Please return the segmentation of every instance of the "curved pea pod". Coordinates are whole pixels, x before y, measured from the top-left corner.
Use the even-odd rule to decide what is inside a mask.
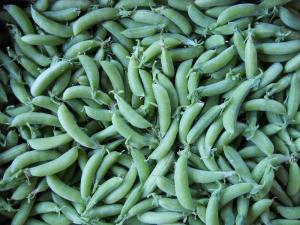
[[[233,134],[236,128],[236,123],[239,111],[242,104],[244,100],[257,81],[256,77],[243,82],[235,89],[234,90],[231,95],[229,104],[228,105],[225,109],[223,115],[223,122],[224,128],[229,132]]]
[[[74,22],[72,26],[73,34],[76,35],[88,29],[101,22],[112,19],[118,17],[118,10],[115,8],[108,8],[104,7],[96,10],[93,10],[80,17]]]
[[[78,17],[80,13],[80,10],[77,8],[69,8],[67,9],[58,10],[52,11],[47,11],[43,12],[43,16],[44,15],[49,18],[59,22],[67,22],[72,21]]]
[[[35,201],[36,200],[32,200],[28,202],[26,199],[22,201],[17,212],[14,216],[11,221],[11,225],[14,225],[25,224],[28,219],[30,215],[30,213],[34,205]]]
[[[286,219],[293,220],[299,219],[300,217],[299,213],[300,207],[298,206],[291,207],[289,206],[278,205],[276,208],[277,212],[283,217]]]
[[[188,15],[193,22],[199,26],[204,27],[208,27],[216,22],[216,20],[215,19],[210,17],[206,15],[193,4],[191,4],[187,6],[187,9]]]
[[[118,107],[120,112],[125,119],[133,126],[137,127],[138,128],[145,129],[152,126],[150,122],[145,119],[132,108],[123,98],[117,95],[115,95],[115,99],[117,100]]]
[[[37,124],[49,126],[54,126],[59,127],[61,126],[59,122],[57,117],[53,115],[47,113],[35,112],[28,112],[17,115],[13,120],[12,119],[11,126],[23,126],[27,124],[31,124],[33,125]]]
[[[27,169],[26,172],[27,173],[31,176],[39,176],[37,177],[52,175],[64,170],[70,166],[77,160],[78,154],[78,149],[79,148],[75,147],[63,154],[59,157],[53,160],[43,164],[33,167]]]
[[[37,11],[32,7],[31,8],[31,15],[35,23],[41,28],[51,34],[59,37],[66,38],[71,37],[72,35],[72,31],[71,27],[58,23],[48,18]]]
[[[65,57],[68,59],[71,59],[78,56],[78,55],[87,53],[94,50],[96,48],[100,46],[101,44],[99,41],[95,40],[83,40],[73,45],[69,48],[67,49],[65,53]]]
[[[187,136],[187,142],[191,144],[196,142],[201,135],[204,131],[220,114],[226,107],[228,103],[229,102],[224,102],[224,103],[212,107],[206,112],[202,115],[189,132]]]
[[[99,86],[99,82],[100,78],[99,72],[96,64],[92,58],[88,56],[84,55],[79,55],[78,58],[84,69],[87,75],[88,80],[90,85],[92,89],[92,91],[94,91],[98,90]]]
[[[161,53],[161,49],[160,44],[161,46],[161,40],[157,40],[148,47],[143,53],[141,61],[143,63],[147,63]],[[164,40],[164,44],[166,48],[170,49],[175,47],[181,44],[182,42],[182,41],[176,38],[168,37],[166,37],[162,40]]]
[[[182,33],[183,33],[188,36],[192,31],[192,26],[188,20],[182,14],[171,8],[165,8],[161,10],[162,15],[163,15],[172,21],[177,26],[178,26]]]
[[[135,27],[128,28],[122,31],[121,34],[122,34],[128,38],[134,39],[138,38],[142,38],[147,37],[153,35],[163,29],[165,26],[164,24],[158,25],[147,25],[143,26]]]
[[[282,55],[286,54],[297,53],[300,49],[300,40],[290,40],[292,41],[288,41],[276,43],[262,43],[257,45],[257,52],[260,53],[268,55]]]
[[[172,148],[173,145],[177,136],[179,123],[179,118],[177,117],[175,117],[172,122],[168,130],[165,135],[162,139],[159,144],[154,151],[150,154],[149,158],[151,159],[160,160],[167,155]]]
[[[91,191],[94,180],[97,170],[101,163],[103,159],[105,152],[103,151],[98,151],[90,157],[86,163],[86,164],[83,169],[80,184],[80,191],[82,199],[87,200],[90,195],[91,195]]]
[[[234,46],[231,46],[220,53],[220,54],[213,58],[208,61],[201,64],[199,66],[197,69],[199,69],[201,73],[207,74],[208,73],[212,73],[217,71],[228,64],[233,57],[235,56],[236,52],[236,50]]]
[[[22,35],[21,40],[24,42],[31,45],[60,45],[64,43],[65,41],[65,39],[53,35],[37,34],[28,34],[23,36]]]
[[[239,30],[237,29],[236,29],[233,35],[233,43],[235,46],[237,50],[238,54],[243,61],[245,61],[245,41],[243,36]]]
[[[249,169],[246,164],[237,151],[233,148],[229,146],[227,146],[223,148],[225,156],[228,161],[235,170],[239,175],[245,182],[254,183],[255,183],[251,175],[251,173]]]
[[[112,62],[108,61],[101,61],[100,64],[103,69],[111,82],[114,90],[118,92],[119,90],[120,92],[124,91],[124,84],[120,73],[117,68],[116,68]]]
[[[234,20],[238,19],[243,17],[254,16],[258,13],[258,8],[256,4],[245,3],[243,4],[237,4],[230,7],[226,9],[218,16],[217,23],[218,24],[222,25]]]
[[[279,102],[275,100],[269,99],[252,99],[254,100],[250,100],[243,103],[242,108],[243,110],[248,111],[266,111],[284,115],[286,112],[285,106]]]
[[[131,151],[131,155],[134,163],[137,169],[138,175],[141,183],[144,183],[148,177],[150,173],[150,167],[148,163],[145,158],[144,154],[140,150],[132,149]]]
[[[78,125],[76,121],[74,116],[64,104],[61,104],[58,110],[57,115],[58,113],[58,118],[64,130],[77,142],[84,146],[89,148],[93,148],[94,144],[93,140],[83,131],[81,129]]]
[[[199,46],[193,46],[185,48],[175,48],[170,50],[170,54],[173,61],[175,62],[179,62],[187,60],[190,60],[196,58],[200,56],[204,49],[202,45],[197,45]]]
[[[80,192],[76,189],[64,183],[55,175],[51,175],[46,177],[49,187],[54,193],[63,198],[70,201],[78,203],[82,203],[82,198],[81,200]]]
[[[205,49],[216,49],[221,47],[225,45],[225,39],[222,35],[216,34],[213,35],[206,39],[204,45]]]
[[[299,166],[298,166],[297,162],[291,162],[289,166],[289,173],[287,187],[287,194],[291,196],[293,196],[299,192],[300,187],[300,183],[298,179],[294,179],[299,176],[300,172]]]
[[[16,5],[10,4],[8,5],[6,5],[3,7],[9,14],[18,25],[25,34],[31,34],[35,33],[34,28],[30,20],[25,11],[23,11],[23,9]]]
[[[254,203],[254,204],[250,206],[247,217],[246,224],[249,225],[253,223],[257,218],[271,206],[273,202],[273,200],[267,199],[263,199]]]
[[[175,86],[177,93],[180,105],[182,106],[186,106],[189,105],[188,94],[188,80],[187,76],[191,68],[192,64],[192,60],[188,60],[183,62],[178,66],[177,71],[175,77]]]
[[[298,21],[300,18],[300,13],[297,11],[291,8],[281,7],[279,7],[279,16],[282,22],[287,26],[295,30],[300,30],[300,25],[295,21]]]
[[[248,130],[247,130],[247,128],[243,134],[246,138],[252,142],[263,152],[267,155],[269,155],[273,154],[274,150],[274,146],[270,139],[261,131],[259,130],[254,131]]]
[[[231,35],[236,31],[234,30],[238,29],[242,31],[245,30],[248,26],[249,24],[253,23],[253,17],[244,17],[230,22],[226,24],[221,26],[213,27],[211,31],[215,34],[225,35],[226,36]]]
[[[243,195],[248,193],[252,190],[253,186],[252,184],[248,183],[240,183],[236,184],[229,186],[223,190],[222,190],[220,194],[220,198],[219,207],[221,208],[230,202],[234,199],[238,198]]]
[[[133,41],[122,34],[122,31],[124,31],[124,28],[118,23],[114,21],[107,21],[103,23],[102,24],[102,25],[118,42],[129,50],[132,49],[133,45]]]
[[[274,8],[272,7],[283,5],[291,1],[292,0],[263,0],[259,5],[259,7],[266,8]]]
[[[143,191],[143,197],[145,197],[147,196],[154,191],[156,187],[156,183],[157,179],[161,176],[164,176],[169,170],[172,164],[173,164],[174,158],[175,157],[173,152],[169,152],[163,159],[159,160],[153,169],[151,173],[148,177],[144,184]]]
[[[218,181],[219,180],[226,179],[224,178],[230,177],[236,174],[236,172],[234,171],[209,171],[196,169],[189,167],[188,168],[188,176],[191,182],[196,183],[204,184]]]
[[[295,71],[300,68],[300,54],[298,54],[296,55],[287,61],[284,67],[284,71],[287,73]]]
[[[219,214],[218,210],[220,195],[220,190],[215,190],[211,195],[208,201],[205,216],[205,224],[210,225],[219,225]]]
[[[211,7],[227,5],[231,5],[237,2],[237,0],[225,0],[221,1],[217,0],[196,0],[195,3],[195,4],[201,8],[209,8]]]
[[[134,95],[141,97],[145,96],[145,95],[139,73],[139,63],[135,53],[130,57],[128,65],[128,71],[127,76],[130,89]]]
[[[41,95],[47,88],[50,84],[52,82],[56,79],[63,73],[69,69],[70,69],[71,65],[69,62],[65,61],[61,61],[54,64],[40,74],[36,80],[35,80],[30,89],[32,95],[35,96]]]
[[[199,103],[195,103],[192,105],[187,107],[182,116],[179,123],[179,128],[178,133],[179,131],[179,137],[181,142],[184,143],[187,141],[186,139],[189,131],[192,126],[193,123],[196,118],[200,113],[204,105],[204,103],[200,102]]]
[[[189,209],[191,210],[195,208],[190,190],[189,190],[188,169],[188,159],[187,152],[183,151],[177,161],[175,165],[174,178],[175,187],[175,191],[177,198],[179,202],[184,208]]]
[[[147,24],[151,24],[155,25],[159,24],[163,24],[165,25],[167,30],[173,33],[180,33],[180,29],[168,18],[164,16],[157,12],[151,10],[143,9],[138,9],[140,10],[136,10],[131,16],[131,17],[134,21]]]
[[[28,145],[29,144],[31,148],[38,150],[46,150],[55,148],[68,143],[72,141],[72,138],[67,134],[62,134],[58,135],[51,137],[40,138],[32,139],[27,140]]]
[[[98,186],[95,192],[89,200],[86,207],[85,211],[87,212],[95,206],[98,202],[102,200],[109,194],[117,188],[123,181],[123,179],[118,177],[112,177],[104,182],[104,183]]]
[[[124,9],[128,10],[129,9],[133,9],[137,7],[148,7],[155,6],[155,2],[152,0],[121,0],[122,1],[118,1],[115,5],[115,8]]]
[[[256,47],[255,47],[251,31],[248,34],[248,35],[245,47],[245,59],[244,57],[246,76],[249,78],[254,76],[257,75],[258,69],[258,63]]]
[[[184,214],[180,212],[169,212],[171,211],[161,212],[149,211],[142,214],[138,215],[138,218],[140,222],[151,224],[163,224],[172,223],[176,222],[184,217]]]
[[[66,9],[72,7],[78,8],[79,9],[83,11],[85,11],[90,7],[91,3],[89,0],[60,0],[53,2],[50,7],[51,10],[61,10]]]
[[[293,120],[299,108],[300,102],[299,89],[300,79],[299,81],[300,76],[298,76],[300,73],[300,72],[297,71],[293,76],[291,81],[290,88],[288,93],[287,110],[287,119],[289,120]]]
[[[115,128],[118,132],[121,135],[127,139],[134,144],[135,144],[142,147],[143,146],[151,146],[156,145],[156,139],[153,137],[149,135],[142,135],[136,131],[131,128],[125,121],[119,112],[118,111],[114,113],[112,118],[112,122]]]

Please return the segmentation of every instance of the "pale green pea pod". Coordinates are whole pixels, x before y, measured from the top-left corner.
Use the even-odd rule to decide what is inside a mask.
[[[95,143],[93,141],[85,132],[81,130],[76,121],[74,116],[64,104],[61,104],[58,110],[58,118],[64,130],[77,142],[84,146],[89,148],[93,148]]]
[[[75,147],[53,160],[48,162],[34,167],[29,168],[24,172],[31,176],[38,176],[38,177],[50,175],[55,174],[63,170],[64,170],[70,166],[74,163],[78,156],[78,149],[79,148]]]
[[[188,14],[191,20],[196,24],[202,27],[209,27],[210,25],[215,23],[216,21],[215,19],[210,17],[206,15],[198,9],[197,8],[194,4],[190,4],[187,8]]]
[[[244,54],[245,69],[247,78],[253,77],[253,76],[257,75],[258,70],[257,53],[252,36],[251,29],[250,32],[248,34],[247,40],[245,46],[245,56]]]
[[[256,4],[248,4],[244,3],[246,4],[237,4],[230,7],[226,9],[218,16],[217,23],[218,24],[222,25],[234,20],[238,19],[242,17],[253,16],[257,15],[259,12],[258,8]]]
[[[250,206],[247,217],[246,224],[249,225],[253,223],[258,217],[270,207],[273,202],[273,200],[267,199],[263,199],[254,203],[254,204]]]
[[[222,103],[222,104],[214,106],[210,109],[201,117],[199,119],[189,132],[187,136],[187,142],[190,143],[195,143],[199,137],[200,137],[202,132],[215,120],[226,107],[228,103],[229,102],[227,102]]]
[[[175,153],[171,152],[169,154],[162,159],[158,161],[156,165],[147,179],[144,184],[143,198],[147,196],[155,190],[156,186],[156,182],[158,178],[158,177],[163,176],[167,173],[172,165],[174,158],[174,154]]]
[[[73,34],[76,35],[92,27],[100,22],[116,18],[117,16],[118,18],[118,10],[114,8],[104,8],[106,7],[95,10],[93,10],[80,17],[74,22],[72,26]]]
[[[132,38],[133,39],[146,37],[154,35],[156,33],[164,28],[166,26],[163,24],[161,25],[149,25],[138,27],[127,28],[120,33],[124,35],[128,38]]]
[[[215,190],[211,195],[207,204],[205,219],[205,223],[208,225],[219,225],[219,214],[218,210],[220,194],[220,190]]]
[[[211,73],[216,71],[227,65],[234,56],[236,54],[236,50],[234,46],[232,46],[226,49],[221,53],[217,56],[204,63],[199,65],[199,68],[200,72],[205,73]]]
[[[231,35],[236,31],[234,30],[238,29],[242,31],[245,30],[248,26],[248,25],[252,23],[254,19],[252,18],[254,17],[244,17],[239,19],[238,19],[221,26],[219,26],[215,28],[212,29],[212,33],[217,34],[226,35]]]
[[[299,20],[300,16],[299,12],[291,8],[279,7],[279,16],[282,22],[287,26],[295,30],[300,30],[300,27],[299,24],[295,21]]]
[[[283,5],[291,1],[292,0],[263,0],[259,5],[259,7],[264,8],[274,8],[272,7]]]
[[[195,46],[184,48],[175,48],[170,50],[170,54],[172,59],[174,62],[178,62],[187,60],[199,57],[201,53],[202,53],[204,49],[202,45],[197,45],[199,46]]]
[[[165,224],[172,223],[176,222],[184,217],[184,214],[181,212],[169,212],[171,211],[161,212],[149,211],[139,215],[138,214],[138,218],[141,222],[151,224]]]
[[[221,35],[216,34],[214,35],[213,35],[206,39],[205,44],[204,42],[205,49],[215,49],[225,45],[225,40],[223,36]]]

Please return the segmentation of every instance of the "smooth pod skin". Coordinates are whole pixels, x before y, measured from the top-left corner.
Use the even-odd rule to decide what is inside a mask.
[[[186,140],[188,133],[190,130],[194,121],[196,118],[200,113],[204,105],[204,103],[200,102],[196,103],[195,103],[192,105],[187,107],[185,111],[183,113],[179,123],[179,137],[182,143],[184,143],[188,140]]]
[[[257,58],[257,54],[256,47],[255,47],[252,35],[250,30],[247,39],[245,46],[245,59],[244,57],[246,75],[248,78],[252,77],[256,75],[258,71]]]
[[[99,185],[89,201],[88,202],[85,210],[87,211],[92,208],[100,201],[117,188],[123,181],[123,179],[118,177],[114,177],[105,181],[103,184]]]
[[[234,56],[236,54],[236,50],[234,46],[232,46],[228,48],[215,57],[204,63],[200,65],[199,66],[200,73],[201,72],[205,74],[208,73],[212,73],[217,71],[223,67],[227,65]]]
[[[159,160],[153,169],[151,173],[148,177],[144,184],[143,193],[143,195],[141,196],[145,197],[147,196],[155,190],[156,186],[156,182],[158,178],[158,177],[163,176],[168,172],[173,162],[174,158],[174,154],[173,152],[169,152],[163,159]]]
[[[52,35],[32,34],[28,34],[21,37],[21,40],[28,44],[33,45],[60,45],[64,43],[65,41],[65,39]]]
[[[89,148],[93,148],[94,147],[94,143],[92,139],[83,131],[81,129],[77,124],[77,123],[74,116],[64,104],[61,104],[59,108],[57,113],[59,121],[60,121],[61,125],[66,132],[77,142],[82,145]]]
[[[300,188],[300,184],[299,180],[295,179],[296,176],[297,178],[300,173],[300,169],[297,163],[295,162],[291,162],[289,166],[289,173],[287,187],[287,193],[289,196],[293,196],[297,194]]]
[[[159,118],[160,132],[163,137],[166,133],[171,123],[171,106],[169,96],[166,90],[162,85],[158,84],[154,84],[152,85],[155,98],[157,105]]]
[[[134,149],[132,150],[131,151],[131,155],[134,163],[137,169],[138,175],[141,183],[144,183],[150,174],[150,167],[148,163],[145,158],[144,154],[139,150],[135,149]]]
[[[238,183],[240,184],[235,184],[231,186],[228,187],[221,192],[220,197],[219,207],[221,208],[231,201],[236,198],[238,198],[243,195],[248,193],[253,189],[252,184],[248,183]]]
[[[61,24],[49,19],[37,11],[32,7],[31,8],[31,14],[34,21],[39,27],[51,34],[59,37],[66,38],[67,38],[72,36],[72,32],[71,27]]]
[[[107,20],[113,19],[117,17],[118,15],[118,10],[114,8],[102,8],[100,9],[94,10],[80,17],[74,22],[72,26],[73,34],[76,35],[84,31],[101,22]]]
[[[20,206],[17,212],[14,216],[11,222],[11,225],[16,225],[25,224],[30,215],[31,210],[35,202],[34,200],[31,200],[29,203],[26,199],[22,201]]]
[[[219,190],[215,190],[212,194],[207,204],[206,213],[206,218],[205,220],[207,225],[219,225],[219,221],[218,208],[219,203],[220,191]]]
[[[300,16],[299,12],[291,8],[279,7],[279,16],[283,23],[287,26],[295,30],[300,30],[300,25],[296,22],[295,21],[299,20]]]
[[[20,27],[22,31],[26,34],[34,34],[35,32],[34,28],[30,20],[25,12],[19,6],[15,5],[5,5],[4,8],[9,14],[17,23]]]
[[[73,139],[67,134],[59,134],[61,135],[56,135],[51,137],[39,138],[31,139],[27,140],[28,145],[29,144],[31,148],[38,150],[46,150],[55,148],[68,143],[72,141]]]
[[[208,8],[218,6],[227,5],[231,5],[237,2],[237,0],[225,0],[221,1],[217,0],[196,0],[195,3],[195,4],[201,8]]]
[[[297,71],[293,76],[291,82],[289,91],[288,95],[287,108],[287,119],[289,120],[293,120],[299,108],[300,102],[300,92],[299,88],[300,82],[300,76],[298,76],[300,73],[300,72]]]
[[[141,97],[145,96],[142,83],[140,78],[138,69],[139,65],[138,59],[135,55],[135,53],[130,57],[128,65],[128,71],[127,75],[130,89],[134,95]]]
[[[229,22],[242,17],[253,16],[256,14],[258,9],[256,4],[248,4],[244,3],[246,4],[237,4],[230,7],[226,9],[219,15],[217,20],[217,24],[222,25],[223,25]]]
[[[164,8],[161,13],[166,17],[171,20],[174,24],[176,24],[183,33],[188,36],[191,32],[192,31],[192,27],[188,20],[180,13],[175,10],[171,8]]]
[[[229,104],[225,109],[223,115],[223,122],[224,128],[229,132],[233,134],[236,128],[236,123],[238,115],[241,105],[253,86],[256,80],[252,78],[252,79],[242,82],[233,92],[231,96]]]
[[[78,17],[80,12],[78,8],[67,8],[69,9],[65,9],[53,11],[46,11],[42,13],[49,18],[59,22],[65,22],[72,21]]]
[[[152,159],[159,160],[161,159],[168,154],[172,147],[175,141],[178,131],[179,122],[179,118],[177,117],[175,117],[172,122],[167,132],[163,138],[160,143],[156,148],[150,155],[149,158]]]
[[[188,168],[188,176],[191,182],[196,183],[204,184],[213,182],[224,179],[224,178],[232,176],[236,174],[236,172],[234,171],[210,171],[200,170],[189,167]]]
[[[67,49],[65,53],[65,57],[68,59],[72,59],[76,57],[81,54],[84,54],[95,49],[96,48],[100,46],[100,42],[96,40],[83,40],[73,45],[69,48]]]
[[[112,192],[105,197],[104,202],[104,203],[108,204],[112,204],[117,202],[121,199],[128,194],[128,193],[132,188],[137,177],[137,171],[134,165],[132,165],[129,169],[129,170],[125,177],[122,184]]]
[[[59,157],[60,155],[58,152],[54,151],[50,152],[36,151],[28,151],[16,157],[13,161],[10,167],[10,172],[12,173],[16,172],[21,169],[25,168],[29,165],[39,162],[51,160],[53,160]]]
[[[113,115],[112,120],[112,122],[115,128],[118,132],[120,134],[124,137],[130,141],[131,141],[139,146],[143,146],[152,145],[156,142],[153,137],[150,137],[144,136],[139,133],[131,128],[126,122],[119,112],[115,112]]]
[[[191,210],[195,208],[191,194],[189,188],[188,173],[188,169],[187,162],[188,158],[185,152],[182,152],[175,165],[174,177],[175,189],[176,196],[181,205],[185,208]]]
[[[270,207],[273,201],[269,199],[263,199],[256,202],[251,206],[250,205],[249,211],[247,217],[246,224],[249,225],[253,223],[262,213]]]
[[[100,78],[99,72],[96,64],[92,58],[88,56],[84,55],[79,55],[78,58],[84,69],[87,75],[89,81],[89,85],[91,86],[92,91],[94,91],[98,90],[99,86],[99,82]]]
[[[155,57],[159,54],[161,53],[161,49],[160,44],[161,46],[161,40],[157,40],[157,41],[153,43],[143,52],[142,59],[142,63],[146,63],[153,59]],[[179,45],[180,45],[181,41],[179,39],[173,38],[170,37],[170,38],[167,37],[163,39],[165,47],[170,49],[175,47]]]
[[[47,113],[37,112],[27,112],[18,115],[12,120],[11,125],[12,126],[16,127],[17,126],[23,126],[27,124],[32,124],[32,125],[36,124],[40,124],[42,125],[59,127],[61,126],[57,116],[52,115]]]
[[[277,43],[266,43],[258,44],[257,47],[257,51],[258,53],[262,53],[268,55],[281,55],[293,53],[297,53],[300,49],[300,40],[292,40],[290,41],[283,42]]]
[[[70,166],[77,160],[78,154],[78,148],[74,147],[54,160],[48,162],[28,169],[28,174],[32,176],[36,176],[38,177],[52,175],[64,170]]]
[[[300,68],[300,54],[298,54],[286,62],[285,66],[284,67],[284,71],[288,73],[291,72],[295,71]]]
[[[108,61],[101,61],[100,64],[103,69],[111,82],[112,85],[114,90],[118,92],[122,92],[119,94],[123,95],[124,89],[124,84],[121,75],[117,69],[114,65],[114,64]]]
[[[93,156],[90,157],[83,169],[80,184],[80,190],[82,199],[86,200],[91,194],[93,182],[98,168],[100,165],[104,156],[105,152],[100,150],[101,151],[96,152]]]
[[[217,105],[212,107],[199,118],[199,119],[188,133],[187,138],[187,143],[191,144],[196,142],[206,128],[218,117],[221,112],[226,106],[229,103],[225,102],[220,105]]]
[[[194,4],[189,4],[191,5],[187,6],[187,11],[190,18],[193,22],[202,27],[208,27],[212,24],[216,22],[216,20],[215,19],[208,16],[202,12],[198,9],[197,8]]]
[[[237,50],[238,54],[243,61],[245,61],[245,42],[244,38],[239,30],[238,29],[234,32],[233,37],[233,42]]]
[[[84,109],[88,117],[89,117],[95,120],[104,121],[111,121],[112,119],[113,112],[109,110],[104,109],[100,109],[94,108],[88,106],[84,106]]]
[[[30,89],[32,95],[35,96],[41,95],[44,91],[48,88],[49,84],[59,77],[61,74],[65,72],[71,68],[71,64],[69,62],[65,61],[61,61],[54,64],[40,74],[36,80],[35,80]]]
[[[161,61],[162,69],[163,73],[169,77],[174,77],[175,72],[174,65],[171,54],[170,53],[169,49],[166,48],[164,44],[162,44],[161,47]]]
[[[185,106],[189,105],[188,94],[188,81],[187,76],[192,65],[192,60],[188,60],[183,62],[178,66],[175,76],[175,87],[177,92],[179,103],[181,106]]]
[[[155,34],[157,32],[163,29],[164,27],[164,25],[147,25],[139,27],[134,27],[128,28],[122,31],[121,34],[125,35],[128,38],[133,38],[131,39],[140,38],[151,36]]]
[[[286,114],[286,109],[284,105],[277,101],[270,99],[254,99],[243,103],[242,108],[243,110],[248,111],[267,111],[279,114]]]
[[[82,201],[80,194],[80,192],[76,189],[72,187],[69,186],[61,181],[56,175],[53,175],[49,176],[49,174],[46,178],[50,189],[55,193],[61,197],[67,200],[78,203],[81,203]]]
[[[156,224],[162,224],[173,223],[181,219],[184,215],[183,213],[171,212],[165,211],[167,212],[157,212],[149,211],[137,216],[139,217],[138,218],[141,222],[145,223]]]

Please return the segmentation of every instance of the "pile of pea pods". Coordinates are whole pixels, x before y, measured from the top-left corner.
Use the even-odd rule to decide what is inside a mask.
[[[10,44],[0,52],[0,223],[15,225],[143,225],[147,224],[182,225],[300,225],[300,170],[298,162],[300,149],[300,0],[263,0],[257,1],[217,0],[37,0],[24,7],[12,4],[4,5],[0,11],[0,22],[6,26],[10,36]]]

